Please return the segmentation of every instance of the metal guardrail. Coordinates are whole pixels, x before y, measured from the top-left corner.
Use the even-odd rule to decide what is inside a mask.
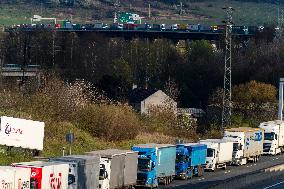
[[[272,167],[259,170],[244,174],[233,177],[223,180],[218,181],[218,182],[213,184],[210,186],[205,187],[202,189],[229,189],[227,188],[234,189],[255,188],[256,184],[260,186],[264,184],[268,181],[272,179],[278,178],[279,176],[283,178],[284,166],[284,164],[280,164]]]

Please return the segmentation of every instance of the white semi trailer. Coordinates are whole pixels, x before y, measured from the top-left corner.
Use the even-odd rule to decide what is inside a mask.
[[[103,150],[88,152],[86,152],[86,155],[93,156],[100,156],[100,166],[99,185],[99,189],[113,189],[132,188],[136,185],[137,175],[138,153],[133,151],[128,150],[109,149]]]
[[[20,147],[39,151],[43,150],[44,132],[44,122],[22,119],[4,116],[1,116],[0,119],[1,120],[0,127],[0,145],[2,145],[14,147]]]
[[[264,130],[260,128],[241,127],[237,128],[233,128],[227,129],[226,128],[223,139],[229,140],[233,142],[234,142],[233,147],[233,153],[232,164],[239,165],[243,165],[247,163],[249,161],[256,162],[260,159],[259,158],[263,152],[263,148]]]
[[[264,129],[264,135],[263,154],[265,154],[274,155],[279,154],[284,151],[284,121],[278,120],[273,120],[275,121],[270,121],[261,123],[259,126],[260,128]]]
[[[213,171],[217,168],[221,168],[226,169],[226,165],[232,161],[233,146],[233,142],[225,140],[219,139],[208,139],[204,140],[201,140],[200,143],[202,144],[206,144],[207,146],[207,150],[206,165],[204,165],[204,169]]]

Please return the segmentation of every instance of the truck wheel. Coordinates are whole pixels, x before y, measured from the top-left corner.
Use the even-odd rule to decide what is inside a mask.
[[[197,176],[200,177],[203,175],[203,170],[201,166],[198,166],[198,172]]]
[[[166,184],[164,185],[168,185],[169,183],[169,177],[166,177]]]
[[[226,170],[226,164],[221,168],[224,170]]]
[[[188,180],[188,174],[187,172],[184,176],[184,180]]]

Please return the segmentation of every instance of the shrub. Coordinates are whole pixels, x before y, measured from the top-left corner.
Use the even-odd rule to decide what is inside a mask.
[[[129,106],[121,104],[102,104],[100,105],[96,104],[92,104],[82,108],[79,113],[78,111],[76,123],[80,126],[79,127],[87,131],[92,134],[92,136],[98,137],[107,140],[114,141],[118,141],[123,140],[132,139],[136,137],[139,131],[140,125],[139,120],[137,116],[134,112]]]

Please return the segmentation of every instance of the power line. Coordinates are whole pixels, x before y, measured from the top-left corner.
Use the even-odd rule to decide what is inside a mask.
[[[222,118],[222,122],[221,129],[223,130],[227,125],[231,125],[231,107],[232,109],[231,94],[231,64],[232,60],[231,58],[232,52],[231,54],[232,44],[232,26],[233,24],[232,19],[233,21],[232,16],[234,9],[231,7],[225,7],[224,10],[226,10],[227,17],[226,21],[224,21],[226,25],[225,44],[225,57],[224,76],[223,96],[223,101]]]

